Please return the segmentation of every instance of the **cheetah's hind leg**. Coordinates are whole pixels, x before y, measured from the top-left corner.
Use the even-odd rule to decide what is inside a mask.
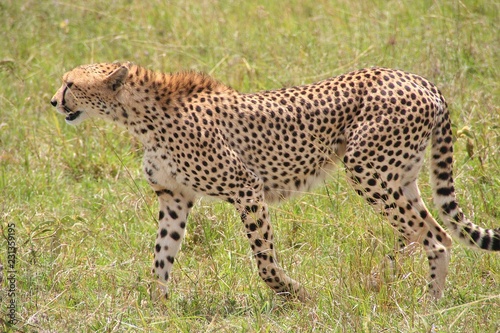
[[[351,183],[358,194],[364,197],[374,207],[388,217],[391,224],[401,235],[405,245],[403,252],[410,253],[408,246],[415,243],[421,244],[426,252],[430,267],[429,292],[434,299],[439,299],[442,295],[448,270],[449,256],[449,247],[451,247],[451,238],[429,213],[420,196],[415,176],[405,177],[405,172],[400,169],[387,170],[382,163],[377,163],[376,159],[368,160],[359,158],[352,153],[355,149],[348,150],[343,160]],[[398,179],[393,175],[399,175]]]

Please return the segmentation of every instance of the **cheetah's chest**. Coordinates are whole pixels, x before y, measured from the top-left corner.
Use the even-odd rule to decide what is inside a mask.
[[[146,148],[143,160],[143,168],[146,178],[151,185],[156,185],[165,186],[171,183],[172,179],[178,181],[178,170],[177,165],[166,151],[163,151],[159,149],[150,149]]]

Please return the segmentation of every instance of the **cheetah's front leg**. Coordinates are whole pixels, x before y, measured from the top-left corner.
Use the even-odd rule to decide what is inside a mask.
[[[270,288],[277,292],[288,296],[295,297],[301,301],[306,301],[309,297],[306,291],[299,283],[288,276],[282,268],[278,266],[273,241],[273,231],[269,219],[268,205],[263,200],[263,196],[258,196],[257,198],[253,197],[249,198],[239,199],[234,204],[240,215],[245,226],[247,235],[258,267],[259,275]]]
[[[156,190],[159,202],[159,222],[154,253],[154,259],[153,272],[158,278],[163,295],[168,296],[167,293],[166,283],[170,276],[171,269],[173,265],[175,256],[180,248],[185,232],[186,223],[189,212],[193,204],[194,197],[189,196],[179,191],[175,191],[167,189]]]

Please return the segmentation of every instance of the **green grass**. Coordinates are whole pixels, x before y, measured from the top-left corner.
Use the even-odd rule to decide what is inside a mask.
[[[383,263],[384,256],[391,251],[395,238],[387,222],[368,208],[344,182],[341,170],[324,187],[271,209],[280,262],[293,277],[304,283],[314,300],[306,304],[287,302],[272,293],[259,278],[237,214],[225,203],[201,200],[190,217],[187,234],[170,282],[171,298],[164,302],[150,302],[149,289],[154,282],[150,274],[156,224],[156,198],[141,176],[141,147],[126,132],[107,123],[89,121],[77,129],[66,125],[48,103],[60,83],[61,74],[83,63],[129,60],[160,71],[201,70],[244,92],[312,82],[358,68],[377,65],[406,69],[429,78],[441,88],[450,105],[456,138],[456,181],[462,207],[480,225],[498,228],[500,219],[500,77],[499,2],[492,0],[437,1],[402,1],[382,0],[250,1],[21,1],[0,1],[0,213],[1,219],[0,260],[5,267],[1,292],[0,331],[41,332],[463,332],[498,332],[500,328],[500,261],[498,255],[475,252],[455,243],[445,297],[436,304],[423,300],[427,264],[423,252],[405,260],[399,277],[381,283],[377,292],[367,287],[370,274]],[[15,224],[17,252],[16,298],[18,325],[8,325],[6,269],[8,223]],[[426,171],[420,183],[425,200],[432,206]]]

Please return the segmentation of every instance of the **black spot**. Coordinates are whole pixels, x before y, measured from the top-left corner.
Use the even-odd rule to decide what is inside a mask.
[[[170,256],[167,256],[166,258],[168,262],[170,262],[172,265],[174,262],[174,257]]]
[[[471,235],[472,240],[473,240],[476,244],[477,242],[480,237],[480,232],[476,230],[472,232]]]
[[[257,213],[255,212],[257,212],[259,207],[257,205],[253,205],[251,206],[246,206],[245,208],[247,212]]]
[[[180,239],[180,237],[179,233],[174,231],[174,232],[171,233],[170,236],[172,239],[176,240],[176,241]]]
[[[493,244],[491,248],[491,250],[495,251],[499,251],[500,249],[500,234],[499,236],[498,233],[493,237]]]
[[[441,188],[437,189],[436,193],[439,195],[444,196],[448,196],[455,191],[454,190],[451,186],[450,188]]]
[[[438,179],[443,180],[448,180],[450,176],[451,175],[447,172],[443,172],[438,174]]]
[[[158,244],[156,244],[155,248],[156,252],[160,252],[161,248],[162,247]]]
[[[451,201],[453,202],[443,204],[442,207],[442,208],[446,214],[449,214],[452,210],[456,209],[457,205],[458,204],[454,201]],[[455,221],[459,222],[460,220],[457,219],[457,215],[455,218]]]
[[[161,228],[160,235],[163,239],[166,235],[167,236],[168,233],[166,229],[163,228],[162,230]]]
[[[255,241],[255,245],[258,247],[261,247],[262,245],[262,241],[260,239],[256,239]]]
[[[470,234],[471,229],[468,227],[464,227],[461,231],[460,235],[463,239],[464,238]]]
[[[164,218],[164,213],[161,209],[159,212],[159,218],[160,220]]]
[[[178,214],[173,210],[171,210],[171,209],[167,207],[167,211],[171,218],[175,220],[176,219],[178,218]]]
[[[160,190],[155,192],[157,195],[158,196],[165,194],[167,194],[171,196],[173,195],[173,192],[167,189],[163,189],[165,190]]]
[[[448,163],[443,161],[440,162],[436,165],[440,168],[445,169],[448,167]]]

